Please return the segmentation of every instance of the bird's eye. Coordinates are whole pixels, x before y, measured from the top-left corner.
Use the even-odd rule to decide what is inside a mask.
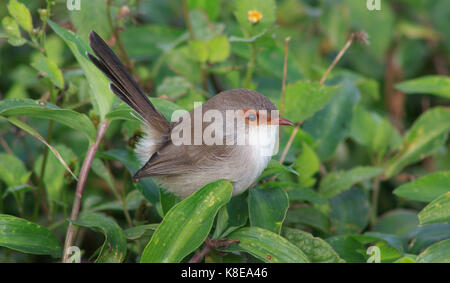
[[[256,121],[257,117],[256,114],[249,114],[247,117],[249,121]]]

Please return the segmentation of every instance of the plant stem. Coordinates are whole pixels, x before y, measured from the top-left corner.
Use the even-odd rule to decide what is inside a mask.
[[[134,75],[134,71],[132,67],[131,61],[127,53],[120,36],[120,33],[115,24],[114,26],[111,10],[111,0],[108,0],[107,3],[108,8],[107,9],[107,17],[110,28],[115,38],[117,44],[117,48],[118,48],[123,61],[124,61],[125,65],[129,71]]]
[[[284,59],[283,76],[282,83],[281,100],[280,115],[283,116],[285,111],[285,90],[286,86],[287,68],[288,48],[289,47],[290,37],[286,37],[285,40],[285,54]]]
[[[371,212],[370,222],[372,227],[377,223],[378,202],[379,197],[380,183],[379,177],[375,177],[374,179],[372,195]]]
[[[246,88],[250,88],[252,80],[253,72],[256,62],[256,47],[254,42],[251,42],[249,46],[250,46],[250,61],[248,66],[247,71],[245,78],[244,87]]]
[[[189,10],[189,6],[188,8],[187,1],[185,0],[183,0],[183,11],[186,25],[188,29],[189,35],[191,40],[193,40],[195,39],[195,35],[193,31],[190,19]]]
[[[100,143],[103,138],[105,133],[108,126],[108,120],[100,122],[97,133],[97,138],[94,144],[90,145],[82,166],[80,172],[75,194],[74,202],[72,207],[72,211],[70,221],[67,232],[64,246],[63,257],[63,262],[68,262],[69,255],[67,252],[69,248],[72,244],[74,240],[74,228],[72,222],[73,221],[78,219],[79,212],[80,210],[82,197],[87,179],[90,169],[91,165]]]
[[[362,32],[352,33],[350,36],[344,47],[341,50],[335,58],[332,63],[324,74],[320,80],[320,84],[324,84],[328,75],[335,66],[339,61],[347,50],[350,47],[354,40],[359,40],[365,43],[365,44],[369,44],[368,43],[366,39],[367,35],[364,31],[360,31]],[[286,155],[298,130],[297,127],[299,128],[300,126],[302,121],[301,121],[297,123],[296,130],[293,131],[284,150],[280,160],[281,164],[283,162]]]

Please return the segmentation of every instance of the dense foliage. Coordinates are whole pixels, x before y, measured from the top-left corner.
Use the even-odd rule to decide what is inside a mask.
[[[186,0],[141,1],[137,0],[102,0],[82,1],[78,10],[75,1],[55,0],[0,0],[0,262],[36,262],[61,261],[66,240],[66,261],[113,262],[353,262],[450,262],[450,142],[450,81],[448,74],[450,47],[450,6],[447,0],[381,0],[381,10],[368,8],[367,1],[353,0]],[[131,149],[141,134],[138,120],[130,114],[130,109],[110,92],[107,79],[86,57],[88,34],[93,28],[106,39],[163,115],[169,118],[175,109],[188,109],[223,90],[243,87],[254,89],[270,98],[296,126],[282,129],[280,148],[256,183],[243,194],[231,198],[232,184],[225,179],[208,185],[183,201],[157,187],[150,177],[133,184],[131,176],[140,167]],[[326,72],[336,57],[331,73]]]

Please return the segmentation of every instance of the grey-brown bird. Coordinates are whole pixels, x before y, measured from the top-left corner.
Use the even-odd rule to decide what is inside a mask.
[[[214,96],[202,105],[184,114],[176,121],[169,122],[153,105],[114,53],[98,34],[92,31],[89,37],[91,48],[97,57],[87,54],[91,61],[111,80],[110,89],[136,112],[143,123],[143,129],[146,135],[142,137],[135,148],[135,153],[144,166],[133,175],[135,180],[146,177],[152,177],[163,188],[183,199],[209,183],[222,179],[229,179],[233,184],[233,195],[241,193],[251,186],[266,167],[276,146],[278,139],[278,125],[294,125],[289,121],[274,114],[277,109],[269,99],[258,92],[246,89],[236,89],[224,91]],[[227,114],[235,112],[236,116],[231,118],[234,123],[228,123]],[[180,136],[186,137],[184,144],[175,139]],[[203,139],[205,135],[212,138],[214,142]],[[197,123],[198,116],[204,119]],[[200,136],[200,142],[194,140]]]

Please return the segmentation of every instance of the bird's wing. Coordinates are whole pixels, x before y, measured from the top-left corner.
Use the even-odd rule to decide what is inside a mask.
[[[234,147],[225,145],[174,145],[173,143],[169,142],[156,153],[150,159],[134,176],[135,179],[139,179],[144,177],[170,175],[187,174],[197,170],[210,169],[213,165],[220,164],[222,160],[227,160],[234,151]]]

